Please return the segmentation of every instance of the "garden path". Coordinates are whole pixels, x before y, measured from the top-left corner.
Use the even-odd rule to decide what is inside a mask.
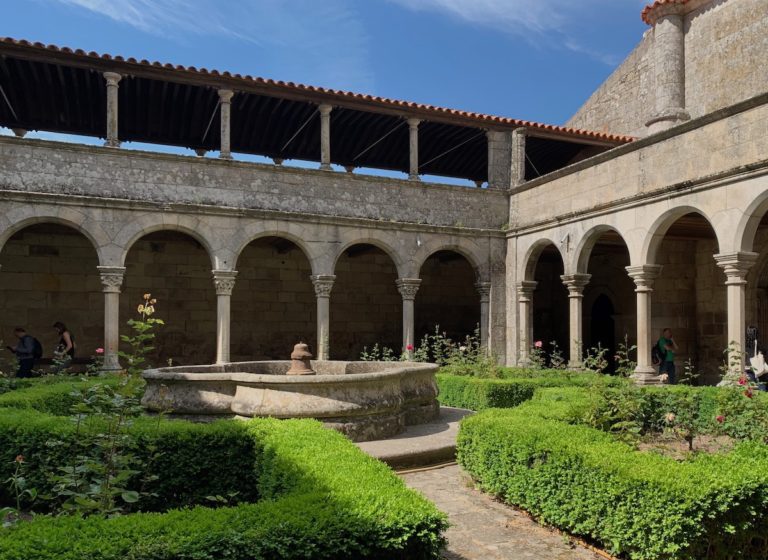
[[[456,464],[442,468],[400,474],[408,486],[419,491],[436,504],[440,510],[448,514],[451,526],[446,534],[449,543],[443,557],[447,560],[520,560],[524,559],[547,560],[600,560],[604,558],[563,536],[538,524],[522,512],[502,504],[473,488],[469,479]]]

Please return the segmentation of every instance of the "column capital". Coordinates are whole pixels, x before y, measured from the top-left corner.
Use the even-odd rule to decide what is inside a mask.
[[[126,269],[125,267],[107,266],[97,266],[97,267],[102,285],[102,291],[106,293],[120,293]]]
[[[587,286],[591,278],[591,274],[581,273],[572,273],[574,274],[561,275],[560,277],[562,282],[567,288],[569,292],[569,297],[582,297],[584,288]]]
[[[492,285],[491,282],[479,281],[475,283],[475,287],[480,297],[481,303],[488,303],[490,300],[490,294]]]
[[[418,128],[419,124],[423,121],[421,119],[415,118],[408,118],[406,122],[411,130],[412,129]]]
[[[628,274],[633,280],[636,286],[636,292],[643,291],[652,291],[653,285],[655,280],[660,274],[662,269],[662,265],[650,264],[646,264],[644,265],[632,266],[624,267]]]
[[[318,107],[321,116],[329,116],[332,111],[334,107],[332,105],[328,104],[319,104]]]
[[[422,280],[417,278],[400,278],[395,281],[398,290],[401,295],[403,300],[409,301],[413,301],[416,296]]]
[[[219,98],[222,103],[227,103],[231,102],[231,100],[234,94],[233,90],[224,89],[220,89],[219,88],[218,93]]]
[[[217,296],[218,295],[231,296],[235,283],[236,277],[239,271],[233,270],[212,270],[213,280]]]
[[[316,297],[321,298],[329,298],[335,281],[336,275],[312,275],[310,278],[314,286]]]
[[[718,266],[722,268],[727,278],[726,285],[731,285],[746,284],[746,276],[751,268],[758,259],[758,254],[753,252],[736,252],[732,253],[724,253],[713,255]]]
[[[530,300],[533,294],[533,291],[536,289],[538,282],[534,281],[520,281],[516,287],[519,300]]]
[[[118,73],[112,72],[104,72],[103,75],[107,83],[107,86],[117,86],[121,79],[122,79],[122,75]]]

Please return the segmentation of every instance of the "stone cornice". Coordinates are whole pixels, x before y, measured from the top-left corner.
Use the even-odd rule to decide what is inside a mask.
[[[384,230],[389,230],[456,235],[472,238],[505,238],[505,230],[471,228],[451,226],[439,226],[406,222],[395,222],[388,220],[380,220],[305,213],[295,213],[276,210],[256,209],[191,204],[187,203],[165,203],[158,201],[147,201],[79,195],[65,195],[0,189],[0,198],[4,201],[47,203],[60,206],[107,208],[126,210],[138,210],[150,212],[168,212],[197,215],[216,215],[228,217],[243,217],[268,220],[283,220],[297,222],[308,222],[316,224]]]

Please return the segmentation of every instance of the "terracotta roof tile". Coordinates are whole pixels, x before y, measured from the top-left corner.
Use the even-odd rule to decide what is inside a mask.
[[[653,25],[653,21],[650,17],[650,13],[656,8],[663,5],[678,4],[686,4],[691,0],[655,0],[653,3],[646,6],[641,13],[641,17],[644,22],[649,25]]]
[[[341,102],[345,100],[362,100],[372,102],[379,105],[397,108],[408,108],[443,116],[454,116],[477,121],[479,127],[484,123],[493,123],[514,127],[522,127],[574,137],[597,140],[619,144],[634,141],[635,137],[547,124],[448,108],[322,87],[246,75],[234,74],[190,66],[176,65],[143,59],[139,62],[134,58],[124,58],[118,55],[100,54],[90,50],[87,54],[83,50],[31,42],[7,37],[0,37],[0,43],[62,53],[75,57],[98,59],[119,62],[126,65],[163,68],[173,72],[211,76],[221,76],[241,81],[245,85],[252,83],[269,87],[277,97],[280,90],[318,93],[335,97]],[[673,2],[684,3],[689,0],[657,0],[656,4]]]

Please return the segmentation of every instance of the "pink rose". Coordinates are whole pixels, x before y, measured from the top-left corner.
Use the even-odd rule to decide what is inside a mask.
[[[542,348],[543,344],[543,343],[540,339],[539,341],[535,341],[534,346],[537,348]]]
[[[104,349],[100,347],[95,350],[95,353],[98,355],[104,354]]]
[[[414,350],[414,346],[412,344],[408,344],[406,347],[407,352],[408,351],[412,351]]]
[[[738,381],[738,384],[744,386],[742,385],[746,385],[746,379],[744,377],[740,377]]]

